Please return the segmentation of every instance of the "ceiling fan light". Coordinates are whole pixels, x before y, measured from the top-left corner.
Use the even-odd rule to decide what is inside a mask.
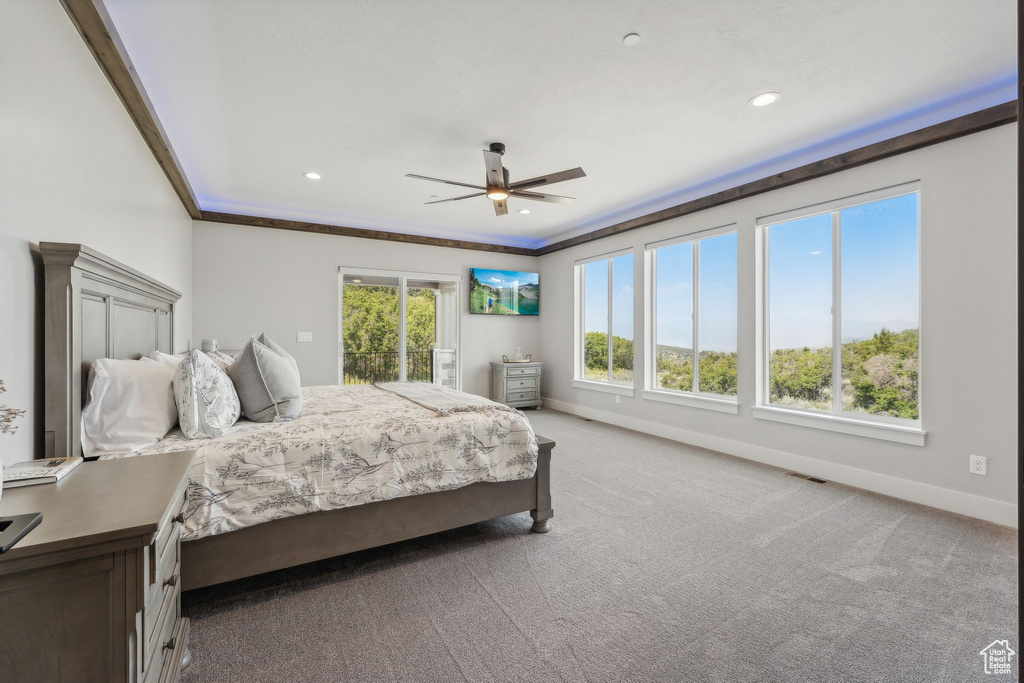
[[[509,197],[509,193],[506,189],[502,188],[495,187],[487,188],[486,196],[490,199],[497,201],[506,199]]]

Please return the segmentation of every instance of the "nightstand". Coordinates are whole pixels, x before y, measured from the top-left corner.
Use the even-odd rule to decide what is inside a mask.
[[[542,408],[540,393],[542,367],[543,363],[531,361],[516,363],[491,362],[491,399],[516,408],[531,407]]]
[[[5,490],[0,507],[0,515],[42,512],[43,522],[0,557],[0,658],[3,681],[76,681],[173,682],[188,661],[189,620],[180,616],[180,540],[186,502],[187,471],[195,452],[183,452],[83,463],[59,482]]]

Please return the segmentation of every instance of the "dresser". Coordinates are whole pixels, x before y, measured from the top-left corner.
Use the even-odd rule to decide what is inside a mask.
[[[102,681],[164,683],[176,681],[181,668],[189,663],[189,620],[180,616],[180,540],[186,502],[187,469],[194,453],[188,452],[82,463],[58,483],[7,489],[0,500],[0,517],[41,511],[43,521],[0,559],[0,677],[7,683],[26,681]]]
[[[541,410],[542,404],[540,392],[542,368],[543,362],[531,362],[520,363],[491,362],[491,399],[517,408],[528,407],[535,407]]]

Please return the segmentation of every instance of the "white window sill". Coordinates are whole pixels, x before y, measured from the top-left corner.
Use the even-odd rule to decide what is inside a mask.
[[[651,400],[732,414],[738,414],[738,402],[734,399],[720,398],[656,390],[642,390],[642,399]]]
[[[756,406],[752,408],[754,418],[820,429],[917,446],[924,446],[926,432],[918,427],[905,426],[852,418],[827,414],[818,414],[802,411],[770,406]]]
[[[574,379],[572,381],[573,387],[626,396],[634,396],[634,389],[632,386],[589,380],[584,380]]]

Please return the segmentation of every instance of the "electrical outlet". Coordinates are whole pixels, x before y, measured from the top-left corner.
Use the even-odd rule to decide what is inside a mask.
[[[297,332],[297,342],[312,342],[313,337],[311,332]]]
[[[987,476],[987,457],[975,455],[969,455],[969,472],[976,475]]]
[[[616,404],[620,404],[621,402],[621,396],[617,394],[615,396],[615,402]]]

